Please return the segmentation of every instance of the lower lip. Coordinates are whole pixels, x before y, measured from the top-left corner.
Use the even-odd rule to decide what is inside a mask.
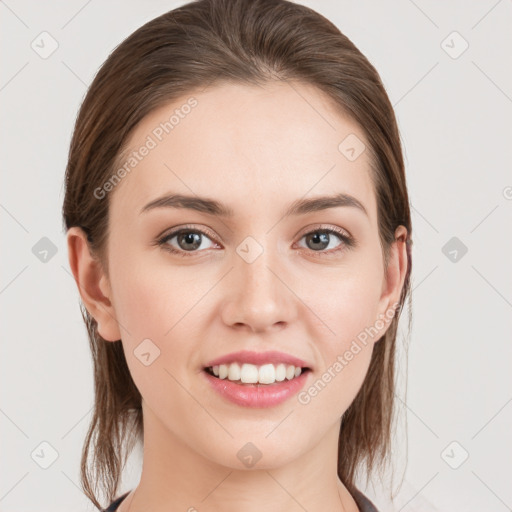
[[[302,372],[301,375],[290,380],[286,380],[272,384],[238,384],[226,379],[220,379],[213,376],[204,369],[203,373],[214,390],[222,396],[233,403],[242,406],[258,408],[266,408],[278,405],[282,403],[299,392],[304,386],[310,372],[310,370]]]

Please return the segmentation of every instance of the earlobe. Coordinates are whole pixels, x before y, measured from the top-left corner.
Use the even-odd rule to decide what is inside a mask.
[[[67,239],[69,264],[84,305],[89,313],[96,321],[98,325],[97,329],[101,337],[108,341],[118,341],[121,337],[118,324],[112,303],[110,286],[100,261],[91,254],[85,233],[80,227],[72,227],[68,230]]]
[[[406,244],[407,238],[407,229],[403,226],[399,226],[395,232],[395,240],[390,248],[388,267],[384,277],[383,284],[382,293],[379,304],[379,316],[391,319],[398,307],[408,267],[408,257]],[[386,331],[391,322],[386,322]]]

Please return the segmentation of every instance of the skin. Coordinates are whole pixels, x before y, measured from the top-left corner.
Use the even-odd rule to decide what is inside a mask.
[[[237,350],[279,350],[306,360],[312,369],[304,390],[316,382],[351,345],[353,339],[398,303],[406,272],[407,256],[402,238],[392,245],[388,270],[384,266],[378,232],[376,198],[369,170],[368,150],[351,162],[337,148],[349,133],[366,143],[363,131],[352,119],[339,113],[321,91],[304,84],[271,83],[263,87],[223,84],[194,94],[199,104],[109,193],[110,209],[107,269],[90,255],[84,233],[76,226],[68,231],[69,261],[85,306],[98,323],[101,336],[108,341],[122,340],[130,372],[143,398],[144,436],[144,460],[141,481],[120,506],[120,512],[184,510],[260,512],[270,505],[273,511],[358,510],[354,500],[336,474],[339,420],[364,382],[374,345],[389,327],[389,321],[308,404],[299,403],[296,396],[277,406],[253,409],[232,404],[209,388],[201,370],[211,359]],[[233,219],[190,210],[162,208],[139,214],[143,206],[161,195],[172,192],[212,198],[235,210]],[[283,214],[293,201],[337,192],[353,195],[364,205],[367,213],[345,206],[284,218]],[[185,102],[192,94],[152,112],[134,129],[128,147],[138,149],[155,128]],[[160,235],[187,224],[213,234],[201,238],[201,247],[187,251],[191,242],[174,238],[166,242],[186,256],[174,255],[154,243]],[[349,247],[335,235],[328,235],[329,246],[320,246],[304,236],[321,228],[339,227],[356,239],[356,247]],[[235,251],[248,235],[257,240],[264,252],[250,264]],[[159,348],[161,355],[146,367],[133,352],[147,337]],[[249,441],[263,454],[255,466],[248,468],[237,458],[237,452]],[[407,235],[402,225],[396,230],[396,239]]]

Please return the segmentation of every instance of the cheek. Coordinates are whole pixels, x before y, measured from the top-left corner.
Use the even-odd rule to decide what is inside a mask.
[[[373,306],[375,294],[370,291],[364,292],[359,287],[349,296],[339,296],[337,302],[329,303],[326,306],[330,314],[325,316],[326,322],[335,334],[329,333],[316,337],[315,349],[317,353],[317,360],[321,361],[321,366],[314,372],[312,382],[298,396],[298,402],[308,410],[308,415],[321,423],[330,424],[340,418],[351,404],[361,387],[367,374],[375,342],[380,338],[377,336],[371,337],[371,326],[375,324]]]
[[[382,335],[378,328],[381,324],[378,320],[378,306],[381,293],[382,271],[376,259],[373,264],[362,264],[344,269],[335,276],[321,277],[315,281],[316,287],[311,282],[303,292],[309,299],[308,304],[314,315],[322,320],[319,325],[315,320],[316,330],[310,333],[310,339],[315,340],[314,347],[322,367],[317,370],[312,383],[299,397],[299,403],[307,406],[315,417],[322,417],[326,420],[338,417],[347,409],[357,394],[366,376],[375,343]]]
[[[331,340],[328,345],[341,350],[346,343],[361,332],[375,324],[377,318],[379,301],[381,294],[382,277],[377,265],[372,268],[362,267],[358,268],[350,267],[342,269],[338,272],[315,277],[315,280],[303,280],[309,284],[302,287],[301,293],[307,298],[306,302],[312,315],[316,315],[325,327],[323,339]]]
[[[132,254],[129,258],[119,259],[119,265],[112,265],[111,277],[115,299],[115,311],[118,322],[121,326],[122,341],[128,365],[134,380],[143,395],[149,400],[161,385],[168,391],[176,386],[175,392],[180,390],[170,375],[175,375],[184,386],[189,379],[193,379],[197,364],[197,346],[194,340],[201,339],[197,331],[200,320],[204,317],[206,301],[199,300],[211,289],[211,280],[198,278],[197,272],[186,272],[182,269],[148,263],[142,254],[138,258]],[[156,398],[169,402],[169,396]]]
[[[135,343],[145,338],[151,338],[158,342],[169,338],[175,329],[187,322],[180,322],[198,299],[203,292],[200,280],[194,279],[192,273],[185,274],[178,269],[153,263],[150,258],[141,253],[139,257],[133,255],[129,258],[118,259],[119,265],[112,265],[112,281],[115,298],[115,310],[118,321],[126,327],[123,339]]]
[[[117,286],[113,289],[118,299],[116,310],[118,322],[124,326],[122,341],[126,359],[132,377],[144,400],[153,411],[166,410],[185,410],[183,403],[190,404],[190,398],[183,389],[190,389],[190,383],[195,376],[190,370],[194,352],[194,345],[186,341],[192,337],[186,331],[189,325],[187,312],[197,300],[198,291],[183,293],[184,289],[171,271],[167,275],[155,271],[154,266],[119,268]],[[171,425],[173,421],[170,415],[168,419]]]

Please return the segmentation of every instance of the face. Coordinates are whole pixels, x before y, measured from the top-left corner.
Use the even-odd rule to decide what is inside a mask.
[[[101,288],[110,299],[110,306],[98,312],[101,336],[112,341],[121,338],[130,372],[142,396],[145,421],[150,429],[189,448],[206,460],[232,468],[244,468],[244,450],[262,453],[259,467],[271,468],[304,455],[329,435],[337,436],[341,417],[355,397],[365,378],[374,346],[389,325],[390,311],[400,289],[386,278],[378,232],[376,198],[370,173],[368,149],[357,155],[367,143],[363,131],[351,119],[340,114],[323,94],[311,86],[275,84],[258,87],[223,85],[189,95],[149,114],[131,134],[128,153],[138,151],[120,182],[108,192],[110,204],[108,252],[108,277],[101,278]],[[289,375],[273,384],[251,383],[254,378],[282,378],[282,364]],[[343,196],[345,201],[307,202],[325,196]],[[293,361],[302,368],[300,376],[289,379]],[[239,375],[232,361],[247,365]],[[192,201],[168,199],[177,195],[189,196]],[[209,374],[229,372],[226,378]],[[233,383],[241,378],[249,383]]]

